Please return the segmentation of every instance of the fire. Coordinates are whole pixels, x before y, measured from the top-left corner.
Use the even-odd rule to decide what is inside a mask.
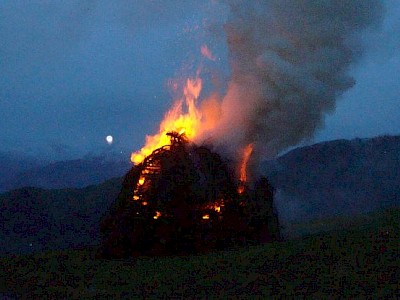
[[[213,210],[218,213],[222,212],[221,211],[221,208],[225,206],[224,201],[225,200],[217,200],[215,203],[208,205],[204,208],[208,209]]]
[[[224,201],[222,198],[221,200],[217,200],[215,203],[209,204],[203,208],[206,210],[213,210],[219,214],[221,213],[221,208],[225,206]],[[210,218],[210,214],[206,214],[202,216],[203,221],[204,220],[209,220]]]
[[[154,218],[152,219],[158,219],[161,215],[162,214],[158,211],[156,211],[156,215],[152,217]]]
[[[240,174],[239,173],[240,183],[241,183],[238,189],[238,193],[240,194],[244,192],[245,188],[244,185],[247,181],[247,165],[251,155],[253,151],[253,144],[250,144],[246,146],[243,151],[242,159],[239,170]]]
[[[237,190],[239,194],[242,194],[245,190],[245,189],[244,185],[240,185],[238,188],[238,190]]]
[[[179,134],[183,134],[190,140],[194,139],[202,127],[201,124],[202,115],[200,111],[196,106],[196,101],[200,94],[202,87],[202,81],[199,77],[194,79],[187,79],[183,93],[185,98],[178,101],[173,105],[172,109],[168,111],[160,125],[158,133],[152,136],[146,136],[146,142],[144,147],[139,151],[132,153],[131,160],[134,164],[138,164],[142,162],[146,156],[150,155],[155,150],[170,143],[169,137],[167,135],[168,132],[178,132]]]
[[[243,155],[241,164],[240,169],[240,180],[243,182],[247,182],[247,165],[250,157],[253,151],[253,144],[250,144],[246,146],[243,152]]]
[[[221,103],[218,94],[215,93],[206,99],[202,99],[202,103],[197,103],[202,89],[202,80],[199,76],[194,78],[188,78],[183,89],[183,93],[182,99],[177,100],[169,111],[165,115],[159,127],[158,133],[146,136],[145,145],[138,151],[131,153],[131,161],[136,165],[142,163],[146,157],[152,154],[154,150],[158,149],[171,144],[171,132],[180,136],[184,134],[187,140],[197,143],[203,139],[212,137],[213,130],[218,127],[219,121],[222,115]],[[241,194],[244,190],[244,185],[247,181],[247,165],[253,150],[253,144],[249,144],[243,149],[241,162],[237,167],[240,184],[238,191]],[[148,170],[144,170],[139,179],[135,191],[140,191],[145,182]],[[203,55],[207,55],[211,53],[207,47],[203,45],[202,49]],[[176,90],[179,86],[175,83],[172,87]],[[220,207],[215,209],[220,212]]]

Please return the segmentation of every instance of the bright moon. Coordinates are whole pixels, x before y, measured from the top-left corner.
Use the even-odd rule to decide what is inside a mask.
[[[106,138],[107,143],[110,145],[113,143],[113,137],[110,135],[109,134]]]

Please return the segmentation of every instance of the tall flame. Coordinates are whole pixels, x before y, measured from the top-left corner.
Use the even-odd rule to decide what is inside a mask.
[[[214,130],[221,115],[221,109],[217,94],[213,94],[208,99],[204,99],[201,104],[197,106],[197,101],[200,95],[202,88],[202,82],[201,78],[197,77],[193,79],[187,79],[183,91],[183,97],[174,103],[171,109],[165,115],[160,125],[158,133],[154,135],[147,135],[145,145],[138,151],[131,154],[131,161],[136,165],[140,163],[155,150],[171,143],[170,138],[166,133],[174,132],[185,135],[190,141],[197,142],[202,138],[207,137],[208,133]],[[253,150],[253,144],[249,144],[242,150],[241,159],[238,168],[238,174],[241,183],[241,188],[244,192],[244,185],[247,181],[247,165]],[[138,185],[141,186],[146,182],[143,176],[139,180]]]
[[[243,152],[242,161],[240,167],[240,181],[245,182],[247,182],[247,165],[251,155],[253,151],[253,144],[250,144],[246,146]]]
[[[249,144],[244,148],[242,158],[240,165],[239,172],[240,172],[239,176],[241,184],[240,185],[238,189],[238,193],[240,194],[244,192],[245,188],[245,186],[244,186],[247,181],[247,168],[248,162],[253,151],[253,144]]]
[[[160,125],[159,131],[160,132],[152,136],[146,136],[146,142],[144,147],[139,151],[132,153],[131,160],[134,164],[138,164],[142,162],[146,156],[150,155],[154,150],[170,143],[169,137],[166,134],[173,131],[181,133],[180,134],[184,133],[189,140],[193,140],[201,128],[201,121],[202,115],[196,106],[196,101],[200,94],[202,87],[202,81],[199,77],[194,79],[187,79],[185,87],[183,92],[184,98],[175,102],[171,110],[168,111]]]

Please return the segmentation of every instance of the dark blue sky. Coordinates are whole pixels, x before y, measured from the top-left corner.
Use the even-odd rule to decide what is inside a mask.
[[[145,135],[155,131],[163,115],[170,106],[173,98],[168,88],[169,80],[193,75],[199,66],[203,64],[203,74],[206,79],[211,72],[218,74],[222,83],[229,79],[229,66],[226,43],[222,25],[227,17],[224,7],[215,1],[120,1],[31,1],[3,0],[0,6],[0,151],[17,151],[32,154],[40,153],[60,158],[72,155],[83,155],[89,152],[98,152],[111,147],[135,151],[142,145]],[[316,134],[316,141],[344,138],[369,137],[384,134],[400,134],[400,2],[396,0],[387,0],[384,22],[381,28],[364,33],[363,40],[368,50],[351,72],[358,83],[340,98],[335,112],[326,117],[326,127]],[[206,43],[218,59],[214,63],[201,57],[200,46]],[[115,143],[110,147],[104,138],[113,134]]]

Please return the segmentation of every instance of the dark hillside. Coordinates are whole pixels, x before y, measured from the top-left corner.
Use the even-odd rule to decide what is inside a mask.
[[[92,245],[98,243],[99,229],[99,222],[100,218],[119,194],[122,179],[116,178],[95,186],[91,186],[81,189],[46,190],[38,188],[25,188],[14,190],[0,195],[0,254],[11,253],[25,253],[50,249],[60,249],[72,247]]]
[[[98,184],[108,179],[123,176],[131,166],[130,160],[123,160],[113,159],[100,156],[64,161],[60,161],[41,166],[28,169],[26,168],[13,176],[8,178],[3,184],[3,190],[8,190],[30,186],[48,189],[75,188],[82,188],[89,185]]]
[[[400,205],[400,136],[384,136],[371,139],[340,140],[322,143],[296,149],[279,158],[275,161],[265,163],[261,168],[277,190],[277,201],[282,217],[288,220],[299,220],[328,217],[345,214],[356,214]]]
[[[0,152],[0,193],[6,191],[6,187],[9,183],[11,178],[13,178],[19,173],[25,170],[33,168],[37,168],[43,165],[45,163],[37,159],[20,154],[8,152]]]

